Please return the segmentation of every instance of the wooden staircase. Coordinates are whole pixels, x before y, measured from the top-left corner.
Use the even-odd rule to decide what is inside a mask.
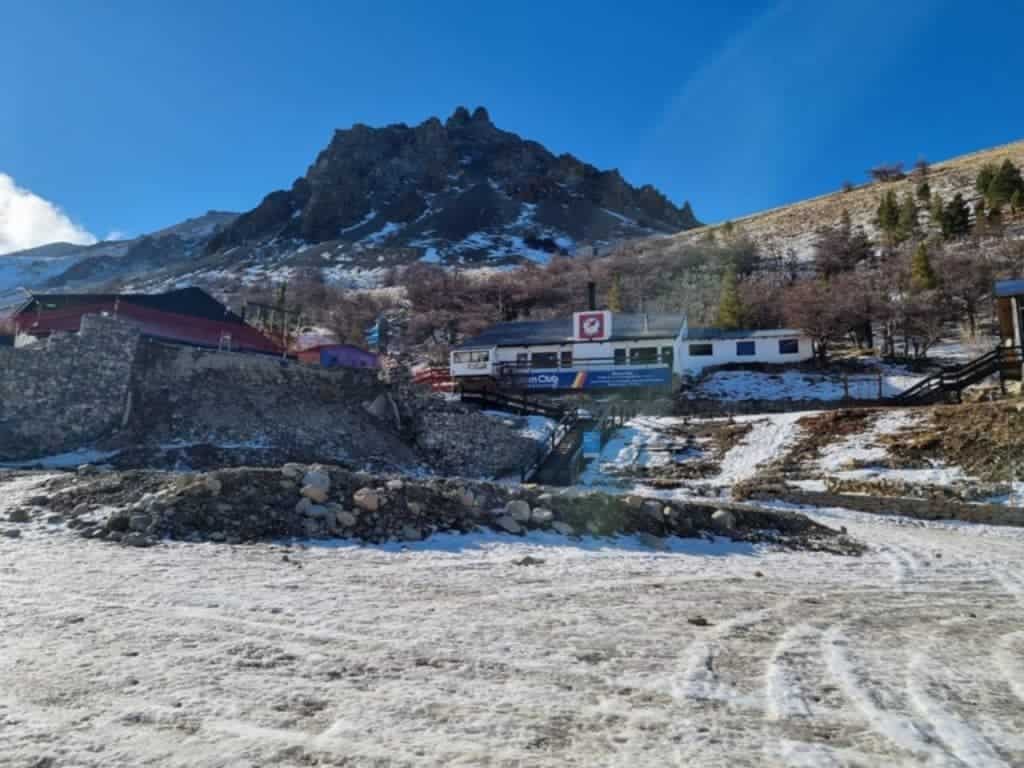
[[[1020,347],[1006,347],[1000,346],[990,352],[963,365],[946,367],[941,371],[928,377],[891,399],[892,403],[898,405],[921,405],[942,402],[959,401],[963,390],[995,374],[1000,374],[1000,380],[1021,378],[1022,355]]]

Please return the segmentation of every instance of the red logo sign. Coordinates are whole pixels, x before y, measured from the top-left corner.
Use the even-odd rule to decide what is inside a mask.
[[[585,312],[576,313],[576,339],[587,341],[600,340],[607,338],[610,332],[608,313],[603,311]]]

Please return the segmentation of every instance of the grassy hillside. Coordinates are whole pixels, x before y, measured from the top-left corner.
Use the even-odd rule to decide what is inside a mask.
[[[709,237],[709,231],[719,240],[731,229],[752,239],[767,253],[787,254],[791,250],[800,259],[810,258],[816,234],[821,228],[838,225],[844,210],[848,212],[854,225],[860,225],[874,239],[877,234],[875,219],[879,200],[883,192],[892,189],[900,197],[908,191],[913,193],[920,179],[911,173],[901,181],[865,183],[847,191],[841,190],[817,197],[682,233],[669,239],[674,243],[694,243]],[[984,164],[998,164],[1008,158],[1019,167],[1024,166],[1024,140],[969,154],[931,165],[926,176],[930,188],[948,201],[959,191],[971,206],[980,197],[975,189],[975,178]],[[927,219],[928,211],[922,211],[922,218]]]

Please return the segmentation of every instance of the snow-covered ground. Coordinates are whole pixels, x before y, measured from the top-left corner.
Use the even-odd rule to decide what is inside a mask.
[[[665,496],[666,492],[653,493],[650,489],[623,484],[620,476],[623,471],[636,467],[655,467],[705,458],[710,448],[707,439],[698,441],[694,447],[670,452],[664,446],[678,443],[680,438],[667,436],[663,428],[679,423],[679,419],[668,417],[638,417],[614,432],[602,450],[601,456],[588,464],[580,478],[580,484],[610,490],[624,490],[641,494]],[[724,489],[755,476],[765,465],[781,457],[800,435],[798,421],[814,413],[801,412],[742,416],[733,419],[738,423],[750,423],[751,430],[722,456],[719,474],[697,483],[703,491],[708,485]],[[670,491],[667,495],[691,496],[694,492],[684,487]],[[718,419],[698,420],[691,421],[695,426],[703,421],[722,421]]]
[[[746,400],[810,400],[833,401],[843,399],[847,392],[841,375],[786,370],[775,373],[748,371],[732,371],[724,370],[712,373],[696,387],[688,392],[690,397],[737,401]],[[924,376],[911,373],[900,368],[893,368],[882,374],[882,397],[896,396],[920,381]],[[877,399],[879,394],[878,375],[857,374],[848,376],[849,397],[856,399]]]
[[[25,524],[21,539],[0,538],[0,765],[103,766],[481,766],[1008,766],[1024,764],[1024,531],[965,525],[928,524],[821,509],[814,515],[871,545],[862,559],[712,544],[664,553],[645,552],[632,542],[437,537],[405,550],[349,546],[296,548],[174,543],[142,551],[76,538],[59,525]],[[17,479],[0,487],[0,517],[36,490],[33,479]],[[530,566],[516,564],[526,554],[544,561]]]
[[[94,448],[83,448],[76,450],[22,461],[0,462],[0,467],[13,468],[73,469],[84,464],[100,464],[117,455],[119,451],[101,451]]]
[[[896,410],[873,416],[868,428],[829,445],[822,450],[816,468],[824,476],[838,479],[880,481],[893,481],[919,485],[940,487],[974,479],[965,473],[961,467],[935,462],[931,467],[909,468],[896,468],[889,465],[889,453],[881,438],[891,437],[920,423],[922,415],[911,411]]]
[[[580,485],[612,490],[622,485],[616,474],[632,468],[661,466],[675,462],[681,462],[701,457],[700,447],[671,450],[679,440],[665,434],[661,427],[678,423],[678,419],[666,418],[638,417],[628,422],[621,428],[615,431],[603,447],[600,456],[589,462],[580,478]]]
[[[728,451],[722,459],[720,475],[714,479],[715,484],[727,486],[750,479],[766,464],[781,457],[786,450],[793,444],[799,435],[798,421],[810,414],[804,413],[783,413],[738,418],[737,421],[748,421],[752,423],[751,431],[735,446]]]
[[[557,424],[555,420],[538,415],[531,414],[520,416],[501,411],[491,410],[486,410],[481,412],[518,432],[522,436],[543,443],[548,442],[557,428]]]

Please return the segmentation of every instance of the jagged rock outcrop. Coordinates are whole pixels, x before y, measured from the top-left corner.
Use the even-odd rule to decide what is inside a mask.
[[[699,225],[688,203],[679,208],[653,187],[634,188],[616,170],[602,171],[567,154],[556,156],[542,146],[496,127],[482,106],[471,112],[460,106],[444,123],[433,117],[413,128],[403,124],[374,128],[360,124],[337,132],[303,177],[296,180],[290,189],[270,193],[256,209],[242,215],[212,239],[206,249],[210,253],[259,241],[298,239],[310,244],[330,241],[437,250],[442,256],[473,260],[488,252],[511,256],[529,253],[528,237],[534,243],[532,250],[571,250],[574,244],[656,233],[672,233]]]

